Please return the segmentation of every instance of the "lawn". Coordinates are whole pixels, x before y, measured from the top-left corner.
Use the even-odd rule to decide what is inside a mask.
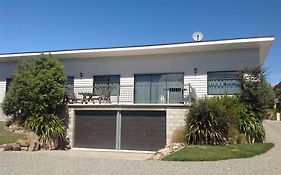
[[[235,144],[220,146],[189,146],[182,149],[178,151],[163,158],[163,160],[174,161],[210,161],[223,160],[230,159],[243,158],[247,158],[262,154],[266,152],[271,149],[274,145],[275,144],[269,143],[257,143],[253,144]]]
[[[8,143],[16,142],[19,139],[23,139],[25,138],[25,134],[21,134],[15,133],[5,130],[4,125],[5,127],[5,122],[0,122],[0,145]]]

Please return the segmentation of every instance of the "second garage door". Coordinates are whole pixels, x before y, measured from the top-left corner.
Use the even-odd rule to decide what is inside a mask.
[[[121,149],[132,150],[144,150],[148,151],[152,150],[154,151],[164,147],[166,143],[166,115],[165,111],[121,111],[122,115],[121,144]]]

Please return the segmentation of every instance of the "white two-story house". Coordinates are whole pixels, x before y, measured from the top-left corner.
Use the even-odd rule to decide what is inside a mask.
[[[196,99],[225,93],[236,94],[241,91],[241,82],[237,73],[244,68],[262,65],[274,40],[274,37],[257,37],[253,38],[247,38],[166,44],[141,46],[89,49],[50,51],[44,51],[45,55],[50,53],[64,65],[66,74],[68,77],[67,90],[71,96],[71,102],[68,106],[70,119],[68,131],[68,137],[73,148],[85,148],[131,150],[156,150],[170,143],[175,130],[185,125],[185,116],[191,103]],[[25,53],[0,54],[0,102],[2,101],[9,86],[12,73],[16,68],[17,63],[23,59],[36,57],[43,52],[25,52]],[[103,96],[103,100],[99,99]]]

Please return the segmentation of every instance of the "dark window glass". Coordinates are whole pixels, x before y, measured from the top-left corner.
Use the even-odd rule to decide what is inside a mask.
[[[104,76],[94,76],[94,82],[93,84],[94,88],[93,90],[95,95],[99,96],[100,95],[101,95],[103,89],[109,89],[112,96],[113,95],[117,96],[119,92],[120,80],[120,76],[118,75],[106,75]]]
[[[223,72],[208,72],[207,76],[208,82],[208,94],[211,95],[227,94],[231,95],[238,94],[241,90],[241,79],[237,71],[227,71]]]
[[[12,79],[13,78],[7,78],[6,81],[6,93],[7,93],[11,85]]]
[[[181,100],[182,102],[183,82],[183,73],[172,73],[170,74],[151,74],[139,75],[135,75],[135,94],[134,98],[136,103],[167,103],[165,102],[172,103],[180,103]]]
[[[66,87],[66,94],[69,95],[73,95],[74,93],[74,76],[67,76]]]

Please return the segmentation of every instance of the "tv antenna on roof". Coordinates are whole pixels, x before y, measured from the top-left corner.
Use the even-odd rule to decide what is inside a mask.
[[[201,41],[203,38],[203,34],[200,32],[194,32],[192,36],[192,38],[193,38],[195,42]]]

